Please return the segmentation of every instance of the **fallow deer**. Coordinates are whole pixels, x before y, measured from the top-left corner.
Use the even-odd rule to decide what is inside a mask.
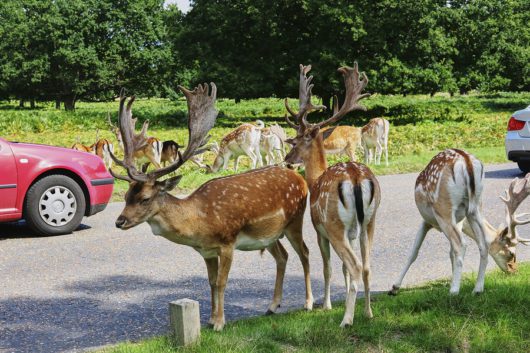
[[[358,146],[360,146],[361,140],[361,129],[353,126],[336,126],[334,127],[329,127],[322,129],[321,133],[323,137],[323,145],[325,154],[344,154],[348,156],[351,161],[356,161],[355,153]]]
[[[362,129],[362,144],[364,152],[364,160],[366,164],[369,164],[373,158],[376,165],[380,165],[381,156],[384,151],[385,153],[385,162],[388,166],[388,138],[390,125],[387,119],[381,118],[372,118]]]
[[[411,254],[404,268],[389,294],[397,294],[404,278],[411,265],[416,259],[427,232],[433,228],[443,232],[450,242],[450,256],[452,267],[452,281],[449,293],[455,294],[459,292],[463,263],[466,247],[464,233],[477,242],[480,254],[480,261],[477,279],[473,293],[483,293],[486,267],[489,253],[504,272],[514,272],[516,268],[515,248],[518,242],[528,244],[530,240],[519,237],[515,229],[517,225],[530,223],[530,220],[521,220],[515,214],[516,209],[530,192],[529,175],[523,179],[512,181],[504,199],[506,206],[506,224],[500,226],[497,230],[483,218],[480,208],[483,187],[484,169],[482,163],[472,155],[459,149],[448,149],[436,155],[418,177],[416,182],[415,193],[416,204],[423,220],[415,240]]]
[[[260,152],[260,137],[261,133],[260,128],[252,124],[246,123],[236,128],[223,138],[219,146],[219,150],[212,166],[207,167],[209,172],[216,172],[220,170],[225,170],[228,166],[230,158],[234,158],[234,170],[237,172],[240,157],[246,155],[252,160],[252,168],[261,167],[263,164]]]
[[[274,124],[267,128],[265,127],[261,127],[260,147],[260,151],[264,158],[267,165],[272,165],[276,163],[281,163],[284,158],[284,142],[286,138],[286,135],[283,129],[277,124]]]
[[[268,167],[237,175],[209,180],[186,198],[176,198],[168,193],[178,184],[181,176],[160,180],[164,176],[177,170],[192,156],[202,152],[207,139],[206,135],[214,124],[218,113],[215,108],[216,86],[211,82],[211,94],[207,84],[200,85],[191,91],[179,86],[187,100],[189,141],[186,149],[175,162],[163,168],[147,173],[140,172],[135,167],[133,153],[137,139],[141,141],[141,136],[135,134],[131,120],[132,98],[125,107],[126,98],[122,93],[120,101],[119,122],[124,144],[124,160],[120,161],[113,155],[114,162],[127,169],[127,176],[112,174],[117,178],[128,181],[129,188],[125,196],[125,208],[116,221],[116,227],[126,230],[144,222],[149,224],[153,233],[176,243],[190,246],[200,253],[206,263],[211,291],[212,311],[210,321],[215,330],[221,330],[225,324],[224,309],[224,292],[235,249],[248,251],[267,249],[277,262],[277,272],[273,300],[268,309],[270,313],[274,313],[281,303],[283,282],[288,254],[279,240],[284,234],[295,249],[303,265],[306,290],[305,308],[311,310],[313,305],[309,271],[308,250],[302,238],[302,226],[307,194],[307,185],[302,177],[290,169],[278,167]]]
[[[134,158],[137,164],[146,170],[151,162],[158,170],[161,166],[161,161],[163,144],[157,137],[147,137],[147,130],[149,126],[149,119],[143,122],[141,133],[137,135],[139,137],[134,152]],[[107,115],[108,122],[111,128],[111,130],[115,135],[121,148],[123,149],[123,139],[119,128],[113,124],[110,119],[110,115]],[[131,118],[133,128],[136,126],[137,118]]]
[[[161,157],[161,163],[164,167],[168,163],[172,163],[177,160],[178,156],[179,149],[185,147],[180,145],[173,140],[163,141],[163,145]],[[206,168],[207,166],[203,162],[203,154],[191,156],[189,160],[195,164],[200,168]],[[204,148],[205,151],[213,149],[213,144]]]
[[[288,163],[305,163],[305,176],[310,192],[310,203],[312,222],[317,232],[319,245],[323,259],[325,284],[324,309],[331,309],[330,292],[330,279],[331,275],[329,243],[343,262],[343,270],[348,291],[345,314],[340,327],[351,325],[353,321],[358,282],[362,273],[365,293],[365,315],[370,318],[373,316],[370,304],[370,255],[374,232],[376,212],[380,202],[380,189],[378,181],[368,167],[357,162],[340,163],[328,168],[325,156],[321,128],[336,122],[352,110],[365,109],[357,102],[370,94],[361,94],[368,82],[365,73],[359,74],[357,62],[353,68],[341,67],[338,71],[343,75],[346,89],[345,102],[329,119],[315,124],[309,123],[306,118],[311,111],[324,109],[324,106],[315,106],[311,103],[312,77],[306,77],[312,66],[300,65],[299,112],[295,113],[289,106],[286,98],[285,107],[298,123],[293,123],[286,115],[286,120],[297,132],[296,138],[287,140],[293,147],[284,160]],[[360,237],[362,265],[353,250],[353,241]]]
[[[86,152],[97,155],[99,157],[103,160],[105,165],[107,169],[111,168],[112,164],[112,159],[110,155],[110,151],[113,151],[113,144],[107,139],[99,139],[99,130],[97,130],[96,135],[96,142],[89,146],[84,145],[80,143],[78,137],[77,142],[70,148],[80,151]]]

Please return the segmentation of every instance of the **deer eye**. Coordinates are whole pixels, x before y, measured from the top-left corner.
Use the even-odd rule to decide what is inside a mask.
[[[148,203],[149,203],[150,199],[151,198],[145,198],[141,200],[140,203],[140,204],[144,205]]]

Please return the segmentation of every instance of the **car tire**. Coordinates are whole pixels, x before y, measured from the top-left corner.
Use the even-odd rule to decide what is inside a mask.
[[[524,173],[529,173],[530,171],[530,161],[518,161],[517,163],[520,170]]]
[[[57,235],[70,233],[78,228],[84,215],[86,206],[86,202],[84,194],[78,183],[68,176],[62,175],[50,175],[41,179],[31,186],[26,195],[24,210],[24,217],[30,228],[40,235]]]

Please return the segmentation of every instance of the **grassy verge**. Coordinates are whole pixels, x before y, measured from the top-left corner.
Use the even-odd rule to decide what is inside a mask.
[[[523,264],[518,275],[506,275],[498,271],[489,273],[486,282],[486,292],[479,296],[471,295],[476,276],[466,277],[459,296],[448,296],[448,281],[439,281],[402,291],[397,297],[390,297],[385,294],[375,296],[373,304],[374,319],[368,320],[362,314],[363,299],[358,300],[353,327],[345,329],[339,328],[344,309],[342,305],[336,305],[332,311],[315,310],[311,312],[298,311],[285,314],[241,320],[228,324],[222,334],[203,328],[201,341],[189,347],[180,349],[173,346],[169,337],[160,337],[137,343],[125,343],[102,351],[106,353],[176,352],[382,352],[530,352],[530,321],[528,315],[530,304],[530,264]]]

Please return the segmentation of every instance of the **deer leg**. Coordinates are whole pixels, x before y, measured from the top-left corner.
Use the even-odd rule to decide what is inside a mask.
[[[214,325],[213,329],[216,331],[222,330],[225,324],[224,307],[224,294],[229,273],[232,262],[233,256],[233,248],[230,246],[222,246],[219,251],[219,266],[217,279],[218,301],[217,314],[214,321]]]
[[[330,240],[333,247],[339,257],[346,265],[348,272],[350,275],[350,286],[347,295],[346,308],[344,316],[340,326],[343,327],[353,324],[354,313],[358,287],[358,283],[362,269],[360,265],[360,261],[354,253],[349,244],[345,239],[336,241]]]
[[[246,155],[251,159],[252,163],[252,169],[255,169],[257,165],[258,161],[258,158],[250,146],[244,146],[246,147],[242,148]],[[261,156],[259,156],[260,158],[261,160]]]
[[[324,295],[323,308],[325,310],[330,310],[332,307],[330,296],[330,281],[332,273],[332,269],[330,265],[330,244],[328,239],[320,234],[317,230],[317,235],[319,248],[322,256],[323,262],[323,270],[325,291]]]
[[[350,161],[354,161],[356,160],[355,155],[356,147],[354,146],[348,146],[346,149],[346,153],[350,160]]]
[[[461,232],[456,224],[444,222],[440,217],[435,214],[435,216],[441,229],[448,239],[449,240],[454,257],[453,274],[450,291],[450,294],[455,295],[459,293],[461,279],[463,267],[463,261],[465,253],[466,247],[465,240]]]
[[[303,221],[303,212],[285,229],[285,234],[287,238],[293,247],[300,259],[303,268],[306,293],[306,298],[304,306],[305,310],[312,310],[313,306],[314,300],[311,287],[310,272],[309,255],[309,251],[303,239],[302,231]]]
[[[237,156],[236,158],[235,156],[234,163],[234,171],[237,172],[240,158],[242,156]]]
[[[384,142],[384,146],[382,147],[384,147],[385,155],[385,163],[387,167],[388,165],[388,137],[386,137]]]
[[[263,162],[260,150],[259,140],[258,143],[257,143],[254,151],[255,157],[256,155],[257,163],[258,167],[263,167]]]
[[[388,294],[393,295],[397,295],[400,288],[403,280],[411,265],[417,258],[419,251],[427,233],[432,227],[431,225],[423,221],[416,235],[413,247],[408,260],[400,275],[398,279],[394,284],[391,290]]]
[[[218,265],[218,258],[217,256],[213,258],[204,259],[207,267],[209,283],[211,288],[211,315],[208,324],[212,325],[214,324],[218,309],[218,292],[217,287]]]
[[[366,144],[367,143],[363,143],[363,149],[364,159],[364,163],[367,164],[369,163],[369,149]]]
[[[361,256],[363,265],[363,279],[365,295],[365,316],[369,318],[373,317],[371,306],[370,285],[370,276],[371,272],[370,259],[372,245],[372,241],[375,227],[375,213],[367,226],[367,229],[362,229],[360,239]]]
[[[485,274],[488,261],[488,246],[485,239],[485,235],[484,222],[480,212],[477,208],[475,212],[468,214],[467,218],[475,236],[475,240],[479,248],[480,256],[480,261],[478,274],[476,284],[474,288],[473,293],[477,294],[484,291],[484,286]]]
[[[228,168],[228,164],[231,156],[233,154],[230,152],[228,152],[223,155],[223,169],[221,170],[226,170]]]
[[[267,249],[275,259],[277,267],[275,286],[273,300],[268,309],[266,315],[272,314],[276,312],[277,308],[280,306],[282,298],[284,277],[288,258],[288,253],[280,242],[279,240],[267,248]]]
[[[382,153],[382,146],[379,140],[376,141],[375,154],[375,163],[376,165],[380,165],[380,161]]]

